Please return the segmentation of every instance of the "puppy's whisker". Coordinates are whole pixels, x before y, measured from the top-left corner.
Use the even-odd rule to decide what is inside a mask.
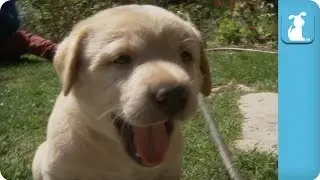
[[[119,119],[119,117],[121,117],[124,113],[125,112],[122,111],[118,112],[118,113],[114,115],[115,119]]]
[[[134,117],[134,119],[139,119],[139,116],[143,115],[144,109],[142,109],[136,113]]]
[[[122,119],[118,117],[120,117],[125,113],[122,111],[120,112],[119,113],[114,115],[113,119],[113,123],[115,123],[120,120]]]
[[[135,124],[139,124],[137,123],[136,123],[138,119],[142,119],[144,118],[140,116],[144,116],[142,115],[146,114],[144,113],[145,109],[141,109],[140,111],[136,112],[132,119],[131,119],[134,123]]]
[[[134,118],[135,116],[134,121],[134,126],[139,127],[147,127],[149,126],[161,124],[166,122],[168,120],[164,120],[150,123],[146,124],[143,124],[137,123],[137,119],[142,119],[144,118],[140,117],[144,115],[144,110],[146,109],[143,109],[139,111],[135,114]]]
[[[115,106],[107,110],[97,117],[99,118],[95,119],[98,121],[102,119],[104,117],[109,113],[118,109],[122,109],[121,108],[120,106]]]
[[[165,123],[166,122],[168,121],[166,120],[161,120],[163,121],[159,121],[146,124],[134,124],[134,126],[139,127],[147,127],[156,125]]]
[[[182,43],[190,41],[195,41],[196,43],[197,39],[192,38],[188,38],[181,41],[181,43]]]

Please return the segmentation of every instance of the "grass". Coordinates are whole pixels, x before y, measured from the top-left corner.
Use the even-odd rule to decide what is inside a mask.
[[[0,170],[6,179],[27,180],[31,179],[31,164],[34,153],[37,147],[44,139],[47,120],[57,94],[60,88],[59,82],[54,72],[51,64],[34,58],[29,58],[23,63],[12,66],[0,67]],[[225,52],[221,53],[209,54],[209,59],[212,60],[213,81],[214,85],[226,84],[232,80],[235,84],[244,84],[255,88],[259,91],[268,91],[277,92],[277,60],[275,55],[270,55],[255,53],[231,53]],[[183,164],[183,179],[188,180],[205,180],[218,179],[225,180],[229,179],[227,172],[222,164],[215,146],[208,135],[208,129],[202,116],[199,112],[194,118],[185,125],[184,132],[186,136],[185,143],[185,152]],[[207,101],[223,135],[223,138],[231,145],[238,138],[241,133],[241,124],[242,118],[236,102],[242,93],[233,86],[231,86]],[[249,180],[260,180],[277,179],[277,157],[271,154],[261,153],[254,151],[245,152],[232,148],[235,160],[245,178]]]

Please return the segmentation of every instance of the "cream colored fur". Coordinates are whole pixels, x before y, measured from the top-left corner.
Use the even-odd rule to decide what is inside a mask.
[[[53,62],[62,84],[62,90],[56,101],[48,124],[46,141],[40,145],[34,158],[33,167],[33,180],[165,180],[176,180],[180,179],[183,142],[181,131],[181,122],[193,114],[197,107],[196,97],[199,92],[208,95],[211,89],[210,71],[204,53],[204,44],[201,39],[200,33],[188,22],[161,8],[149,5],[128,5],[105,10],[78,23],[59,46]],[[114,125],[114,121],[111,117],[111,112],[119,112],[131,124],[137,126],[144,126],[160,122],[166,119],[156,108],[152,108],[147,92],[149,86],[168,82],[186,85],[191,92],[186,109],[174,119],[175,127],[170,140],[170,146],[165,159],[161,165],[149,168],[136,164],[127,154]],[[116,64],[112,62],[120,54],[129,54],[133,59],[132,64]],[[185,63],[181,60],[180,55],[181,50],[189,51],[193,57],[191,62]]]

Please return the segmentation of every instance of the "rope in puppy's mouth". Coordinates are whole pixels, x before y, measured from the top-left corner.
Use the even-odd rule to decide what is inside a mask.
[[[231,154],[228,148],[222,139],[216,123],[212,117],[211,116],[204,100],[203,96],[200,93],[198,97],[199,106],[209,127],[210,135],[214,143],[217,145],[219,153],[222,159],[224,165],[228,172],[231,179],[236,180],[243,180],[243,179],[240,172],[239,171],[235,166],[232,160]]]

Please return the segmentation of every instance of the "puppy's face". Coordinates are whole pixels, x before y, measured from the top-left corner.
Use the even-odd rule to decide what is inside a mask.
[[[128,154],[138,163],[145,166],[154,166],[161,163],[170,144],[170,137],[180,122],[186,119],[195,112],[197,105],[197,95],[200,91],[204,96],[210,94],[211,80],[207,62],[205,58],[203,46],[199,32],[189,23],[182,20],[170,12],[154,6],[147,6],[129,5],[106,10],[99,13],[78,24],[67,38],[60,44],[54,61],[56,69],[62,82],[64,95],[74,96],[82,108],[83,113],[90,117],[87,123],[96,130],[117,141],[122,142]]]

